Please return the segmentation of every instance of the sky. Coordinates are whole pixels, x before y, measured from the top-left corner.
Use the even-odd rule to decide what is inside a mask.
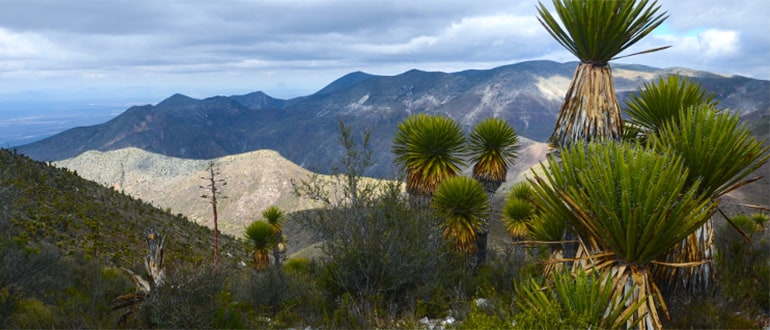
[[[311,94],[344,74],[357,71],[381,75],[395,75],[411,69],[451,72],[473,69],[487,69],[528,60],[572,61],[577,60],[556,42],[537,21],[537,0],[263,0],[246,1],[226,0],[0,0],[0,101],[18,99],[87,99],[154,104],[175,93],[201,98],[217,95],[233,95],[261,91],[275,97],[288,98]],[[626,53],[667,45],[673,46],[664,51],[625,58],[618,62],[643,64],[661,68],[678,67],[770,80],[770,0],[659,0],[660,7],[670,15],[664,24]]]

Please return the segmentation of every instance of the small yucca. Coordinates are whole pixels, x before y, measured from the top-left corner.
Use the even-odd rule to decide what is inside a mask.
[[[277,243],[274,229],[270,224],[265,221],[254,221],[245,229],[245,237],[247,241],[251,246],[254,251],[253,258],[254,267],[259,271],[265,270],[269,265],[269,251],[275,247]]]
[[[445,180],[438,188],[433,197],[431,204],[437,215],[441,220],[442,235],[451,242],[458,252],[464,254],[470,254],[476,250],[477,233],[481,228],[483,219],[489,216],[490,208],[487,198],[487,194],[481,184],[474,179],[462,176],[456,176]]]

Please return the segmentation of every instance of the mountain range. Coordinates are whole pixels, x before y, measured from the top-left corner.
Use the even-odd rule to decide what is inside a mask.
[[[208,159],[269,148],[302,167],[323,173],[331,173],[332,164],[342,151],[337,142],[339,120],[359,132],[371,131],[371,148],[374,152],[374,164],[365,175],[383,178],[392,177],[397,171],[393,165],[390,145],[398,123],[411,114],[422,113],[445,115],[455,119],[467,130],[486,117],[499,117],[509,122],[521,136],[537,141],[545,141],[550,135],[563,98],[577,63],[573,62],[530,61],[484,70],[470,70],[452,73],[411,70],[395,76],[382,76],[356,72],[341,77],[314,94],[285,100],[273,98],[261,92],[232,96],[216,96],[204,99],[194,99],[178,93],[155,105],[133,106],[113,119],[98,125],[74,128],[36,142],[16,147],[19,152],[41,161],[57,161],[74,157],[89,150],[106,151],[133,147],[168,156],[192,159]],[[675,74],[686,76],[702,85],[704,89],[715,93],[720,105],[755,121],[768,121],[770,82],[737,76],[727,76],[680,68],[661,69],[637,65],[612,64],[615,85],[621,104],[630,93],[658,77]]]

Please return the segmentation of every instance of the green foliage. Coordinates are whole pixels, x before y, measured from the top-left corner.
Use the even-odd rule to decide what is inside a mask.
[[[296,257],[290,259],[286,262],[284,266],[284,270],[288,273],[297,274],[302,274],[309,275],[313,274],[316,270],[317,265],[311,260],[304,258]]]
[[[285,272],[279,268],[271,268],[264,272],[256,272],[250,271],[239,278],[237,284],[238,290],[234,292],[234,296],[240,301],[248,305],[257,315],[270,318],[270,326],[278,328],[294,327],[309,323],[316,323],[320,321],[328,306],[324,295],[314,278],[312,274]]]
[[[54,167],[42,162],[38,162],[0,148],[0,185],[7,192],[1,195],[0,222],[10,223],[5,233],[23,245],[24,249],[37,249],[42,244],[54,245],[64,254],[74,254],[83,253],[89,257],[103,263],[123,266],[132,264],[144,257],[143,229],[155,228],[167,237],[166,245],[175,247],[167,250],[167,258],[186,264],[195,264],[204,256],[209,257],[211,231],[182,217],[172,215],[145,202],[125,195],[81,178],[71,171]],[[246,258],[241,244],[231,237],[222,235],[220,244],[223,251],[235,256],[226,262],[235,263]]]
[[[710,107],[716,107],[718,102],[714,100],[715,94],[703,90],[700,84],[693,82],[685,77],[673,75],[661,79],[655,82],[645,83],[642,89],[630,95],[625,104],[624,110],[629,118],[626,124],[629,131],[626,135],[635,138],[640,137],[644,139],[649,134],[653,134],[663,128],[666,122],[679,120],[680,113],[691,107],[703,105]]]
[[[270,206],[264,210],[262,214],[263,218],[273,227],[276,232],[280,232],[285,219],[284,213],[281,209],[276,206]]]
[[[250,247],[253,251],[253,259],[254,267],[258,270],[265,270],[269,265],[269,251],[275,247],[279,242],[274,227],[266,221],[257,220],[251,223],[245,230],[245,238]]]
[[[277,244],[273,227],[268,222],[259,220],[257,221],[253,221],[245,230],[245,238],[254,250],[259,251],[268,251],[276,244]]]
[[[495,308],[496,309],[479,306],[474,304],[460,325],[459,329],[514,329],[514,324],[512,320],[514,316],[512,309]]]
[[[530,228],[533,224],[531,220],[540,213],[532,202],[532,197],[533,193],[531,185],[527,182],[522,181],[517,183],[512,186],[506,198],[502,211],[501,220],[509,234],[516,240],[522,239],[526,237],[530,234]]]
[[[770,149],[752,135],[748,127],[741,123],[738,115],[719,111],[710,106],[703,104],[685,109],[678,114],[677,120],[665,122],[656,134],[650,137],[650,145],[659,150],[669,149],[682,158],[689,171],[686,181],[688,186],[700,182],[698,192],[715,199],[751,181],[745,178],[767,162]]]
[[[53,327],[55,323],[54,314],[51,309],[51,307],[35,299],[25,298],[18,302],[10,319],[10,324],[20,328],[46,328]]]
[[[543,177],[536,176],[535,203],[546,213],[569,221],[583,240],[595,242],[602,251],[611,251],[624,262],[646,264],[662,255],[694,231],[708,219],[714,206],[708,197],[696,194],[699,184],[685,185],[688,172],[684,167],[682,159],[670,153],[660,153],[635,145],[610,143],[584,145],[580,144],[562,151],[562,158],[560,162],[553,157],[548,160],[548,168]]]
[[[721,284],[721,288],[727,296],[743,302],[743,308],[747,310],[752,309],[759,309],[763,311],[770,311],[770,284],[767,279],[770,278],[770,241],[764,226],[757,224],[766,221],[768,215],[756,214],[750,216],[741,214],[732,218],[735,224],[750,236],[751,242],[747,241],[732,228],[724,225],[717,233],[717,274]]]
[[[619,297],[614,295],[611,276],[600,277],[594,274],[588,274],[580,268],[575,273],[561,272],[553,273],[551,287],[542,287],[540,279],[533,278],[523,282],[519,288],[519,298],[515,301],[521,310],[514,317],[515,328],[526,329],[569,329],[606,328],[619,328],[624,327],[633,328],[636,324],[626,325],[629,318],[640,305],[625,307],[630,301],[630,295]]]
[[[660,9],[656,1],[641,0],[637,1],[618,1],[552,0],[561,25],[543,4],[539,2],[538,11],[539,15],[538,20],[554,39],[582,61],[606,64],[624,50],[633,45],[650,33],[668,17],[665,13],[657,14]]]
[[[469,162],[473,164],[473,177],[483,182],[504,182],[508,168],[512,165],[517,155],[519,147],[519,136],[509,124],[500,118],[487,118],[478,123],[470,134],[468,141],[468,153],[470,157]]]
[[[461,157],[465,150],[465,136],[458,123],[450,118],[419,113],[408,118],[399,124],[393,142],[392,150],[395,156],[395,163],[403,167],[407,173],[407,192],[418,195],[431,195],[442,181],[449,177],[456,175],[465,164]]]
[[[436,218],[425,208],[411,208],[400,183],[394,181],[361,186],[361,177],[350,173],[342,173],[353,180],[347,180],[346,191],[355,191],[356,198],[352,200],[347,198],[335,199],[325,198],[322,187],[313,177],[294,188],[301,196],[310,197],[319,196],[324,205],[323,209],[299,214],[297,220],[304,227],[313,230],[322,241],[319,274],[317,279],[320,286],[330,297],[333,303],[333,311],[323,323],[332,327],[367,328],[382,326],[383,319],[401,317],[418,306],[425,312],[439,310],[446,311],[453,300],[450,296],[458,290],[464,291],[460,281],[470,275],[462,260],[454,257],[450,248],[438,233]],[[358,160],[350,164],[352,168],[362,168],[365,163]],[[347,144],[345,148],[362,148],[361,144]],[[482,190],[483,202],[486,206],[486,194]]]
[[[767,218],[766,214],[748,214],[739,214],[732,217],[732,221],[745,233],[749,236],[750,242],[731,226],[725,223],[715,229],[714,239],[717,252],[715,256],[717,285],[714,291],[699,294],[694,297],[690,294],[680,293],[671,294],[669,305],[671,309],[672,320],[665,326],[671,328],[721,328],[726,329],[761,328],[770,310],[770,280],[770,262],[770,240],[767,229],[757,223]]]
[[[169,272],[166,284],[157,288],[142,304],[140,312],[137,316],[137,326],[147,328],[175,328],[179,329],[206,328],[221,328],[225,326],[236,326],[243,325],[248,313],[248,309],[234,301],[230,293],[230,282],[228,278],[234,277],[233,269],[228,269],[219,264],[216,270],[207,266],[196,270],[176,269]]]
[[[487,193],[479,182],[471,178],[460,176],[456,176],[447,179],[440,184],[433,197],[431,205],[436,214],[441,220],[440,225],[444,238],[451,242],[455,249],[462,254],[467,254],[475,251],[477,237],[476,233],[480,231],[483,224],[482,219],[487,218],[490,211]]]

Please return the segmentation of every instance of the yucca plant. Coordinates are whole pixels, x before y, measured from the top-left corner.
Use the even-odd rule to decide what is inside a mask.
[[[274,260],[276,266],[280,266],[280,254],[283,247],[283,237],[282,228],[284,221],[284,213],[281,209],[276,206],[270,206],[263,211],[262,215],[265,220],[272,228],[275,234],[275,240],[276,244],[273,248],[273,252]]]
[[[648,269],[676,245],[706,222],[716,204],[707,196],[698,194],[699,181],[688,185],[685,179],[689,174],[681,157],[671,152],[646,149],[637,144],[632,145],[612,142],[605,144],[577,144],[569,148],[562,149],[560,162],[553,156],[548,159],[548,168],[542,176],[534,176],[534,201],[542,211],[552,217],[566,219],[580,239],[583,250],[587,253],[577,265],[583,265],[586,270],[610,276],[615,297],[624,297],[635,286],[628,305],[641,304],[630,320],[634,322],[638,320],[641,328],[661,328],[658,306],[667,314],[667,308]]]
[[[483,184],[488,194],[490,206],[492,197],[506,179],[508,170],[517,156],[519,137],[513,128],[505,121],[499,118],[487,118],[478,123],[470,134],[468,141],[468,155],[473,166],[472,171],[472,177]],[[489,229],[489,219],[483,219],[483,224],[478,235],[477,259],[479,263],[485,262]]]
[[[457,252],[467,255],[475,251],[477,247],[476,245],[477,233],[483,224],[482,219],[489,217],[490,208],[485,190],[481,184],[472,178],[461,176],[455,176],[445,180],[440,184],[431,201],[431,205],[439,219],[443,237],[451,242]]]
[[[561,271],[564,258],[564,250],[562,245],[566,228],[564,219],[553,217],[546,213],[542,213],[535,204],[533,198],[533,188],[529,182],[523,181],[512,186],[502,210],[501,220],[509,233],[512,237],[515,245],[525,244],[530,245],[546,245],[550,254],[544,264],[543,272],[544,278],[549,278],[552,273]]]
[[[701,104],[681,110],[676,119],[664,122],[655,134],[651,135],[649,143],[654,148],[660,150],[670,149],[683,159],[684,164],[689,170],[689,175],[684,178],[687,185],[694,185],[698,183],[698,193],[715,201],[727,193],[754,181],[759,178],[746,178],[768,161],[768,147],[753,136],[746,125],[740,123],[740,119],[737,115],[715,109],[710,104]],[[656,272],[665,278],[666,282],[674,288],[684,288],[696,290],[710,289],[714,274],[711,262],[700,266],[687,268],[657,267]],[[689,262],[713,257],[713,227],[710,221],[683,242],[665,258],[670,262]]]
[[[526,238],[529,232],[528,227],[529,223],[536,213],[536,209],[532,203],[526,200],[511,196],[508,196],[503,207],[501,219],[510,236],[516,241],[522,240]]]
[[[519,298],[515,301],[521,311],[515,317],[516,327],[524,329],[582,329],[597,328],[601,329],[632,328],[637,326],[641,319],[630,322],[630,318],[640,307],[641,303],[629,304],[633,289],[621,297],[613,294],[612,276],[600,276],[594,273],[589,273],[579,268],[572,273],[564,271],[556,272],[549,279],[550,284],[545,291],[539,280],[532,277],[517,287]]]
[[[481,182],[489,194],[494,194],[503,182],[505,182],[507,173],[509,168],[514,162],[518,154],[519,144],[519,136],[509,124],[500,118],[489,118],[483,120],[476,125],[470,135],[468,141],[468,151],[470,158],[470,162],[473,166],[472,174],[473,178]]]
[[[617,140],[621,138],[623,126],[619,105],[616,96],[609,61],[617,58],[620,53],[636,43],[660,25],[667,17],[665,13],[659,14],[660,8],[655,1],[642,0],[638,1],[610,0],[598,1],[576,0],[552,0],[561,25],[541,2],[538,9],[540,23],[557,41],[580,60],[567,92],[552,135],[548,141],[559,147],[579,141],[598,141]],[[659,50],[668,47],[663,47],[632,54],[627,56]]]
[[[277,244],[275,232],[272,226],[268,222],[259,220],[251,223],[245,230],[245,237],[247,241],[251,246],[254,251],[253,258],[253,266],[258,271],[263,271],[267,269],[269,265],[269,253],[273,247]]]
[[[702,89],[701,85],[682,76],[672,75],[653,82],[645,83],[642,89],[630,95],[623,109],[629,119],[625,123],[625,138],[631,138],[645,140],[647,136],[660,130],[666,122],[678,119],[680,114],[683,110],[693,106],[704,105],[715,108],[719,102],[714,100],[715,94]]]
[[[392,149],[395,156],[395,162],[403,167],[406,172],[406,190],[411,196],[428,199],[443,180],[456,175],[465,164],[461,157],[465,150],[465,136],[459,125],[452,119],[445,117],[421,114],[416,114],[399,123],[393,142]]]

